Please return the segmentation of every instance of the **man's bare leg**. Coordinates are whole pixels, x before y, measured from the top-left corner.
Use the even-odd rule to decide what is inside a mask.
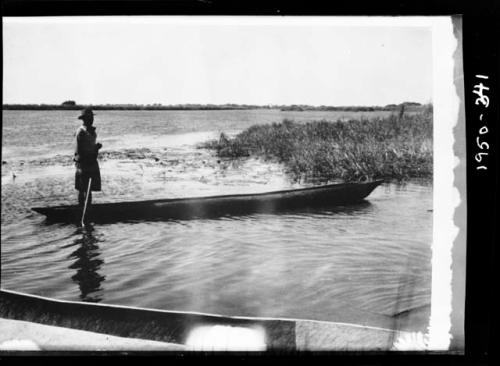
[[[78,198],[79,205],[82,207],[85,205],[85,200],[86,192],[84,191],[79,191]],[[88,199],[87,204],[88,207],[91,204],[92,200],[92,194],[90,190]]]
[[[83,207],[85,202],[85,191],[79,191],[78,196],[78,201],[80,206]]]

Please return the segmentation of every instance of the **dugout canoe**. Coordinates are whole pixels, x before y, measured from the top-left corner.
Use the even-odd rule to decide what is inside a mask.
[[[384,181],[377,180],[372,182],[332,184],[306,188],[251,194],[226,195],[190,198],[184,198],[93,204],[86,215],[89,221],[96,223],[105,223],[123,221],[131,221],[205,218],[245,215],[255,213],[275,213],[312,208],[325,208],[342,205],[349,205],[361,202],[378,186]],[[49,221],[60,222],[79,222],[83,210],[77,204],[68,206],[36,207],[31,209],[46,216]]]
[[[0,337],[0,341],[11,339],[32,341],[43,350],[78,350],[96,347],[96,340],[103,339],[102,335],[121,337],[138,341],[135,350],[141,346],[140,340],[154,341],[177,347],[168,347],[173,350],[198,351],[267,351],[279,350],[290,351],[379,351],[393,349],[399,337],[408,336],[408,332],[391,329],[351,323],[282,318],[238,317],[194,312],[172,311],[106,304],[59,300],[3,289],[0,292],[0,318],[7,326]],[[98,344],[100,350],[106,350],[106,343]],[[72,335],[82,340],[75,344],[72,340]],[[130,345],[130,341],[123,343]]]

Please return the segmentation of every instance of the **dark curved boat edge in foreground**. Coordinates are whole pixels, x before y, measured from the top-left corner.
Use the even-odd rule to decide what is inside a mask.
[[[200,329],[241,330],[252,332],[261,340],[261,350],[312,351],[358,351],[362,350],[383,351],[391,349],[397,336],[405,336],[407,332],[355,324],[297,319],[244,317],[233,317],[191,312],[170,311],[113,305],[58,300],[2,289],[0,293],[0,318],[24,321],[40,324],[129,338],[157,341],[185,346],[188,350],[216,350],[221,345],[210,345],[210,339],[205,339],[203,344],[193,343],[193,337]]]
[[[93,204],[88,213],[88,220],[95,223],[105,223],[138,220],[176,220],[198,218],[212,218],[226,216],[238,216],[256,213],[277,213],[289,210],[297,210],[311,208],[340,206],[358,203],[364,200],[384,180],[377,180],[369,182],[333,184],[297,189],[250,194],[227,195],[187,198],[164,199],[156,200]],[[81,219],[82,208],[76,205],[68,206],[34,207],[33,210],[46,216],[49,221],[56,222],[77,222]]]

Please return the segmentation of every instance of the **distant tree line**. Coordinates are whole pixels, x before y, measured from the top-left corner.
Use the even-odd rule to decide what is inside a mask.
[[[389,104],[385,106],[327,106],[323,105],[319,106],[299,105],[282,106],[280,109],[283,111],[368,111],[395,111],[400,110],[403,108],[407,111],[411,111],[420,110],[424,105],[414,102],[405,102],[400,104]]]
[[[3,104],[3,110],[80,110],[89,107],[95,110],[241,110],[270,108],[269,106],[226,104],[221,105],[205,104],[183,104],[173,105],[151,104],[110,104],[88,105],[80,105],[73,101],[66,101],[59,105],[51,104]]]
[[[81,105],[72,100],[68,100],[58,105],[52,104],[3,104],[3,110],[80,110],[87,107],[91,107],[95,110],[239,110],[262,109],[279,109],[283,111],[380,111],[396,111],[402,108],[406,111],[414,111],[430,105],[423,105],[419,103],[411,102],[406,102],[399,104],[391,104],[384,106],[327,106],[323,105],[319,106],[301,105],[264,105],[232,104],[234,103],[215,105],[217,104],[186,104],[164,105],[158,103],[152,104],[110,104],[88,105]]]

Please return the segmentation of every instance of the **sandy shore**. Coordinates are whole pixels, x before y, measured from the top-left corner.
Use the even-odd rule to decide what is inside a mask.
[[[39,350],[44,351],[180,351],[185,350],[185,346],[178,344],[167,343],[141,339],[127,338],[114,336],[86,331],[72,329],[38,324],[30,322],[0,318],[0,352],[11,351],[35,351]]]

